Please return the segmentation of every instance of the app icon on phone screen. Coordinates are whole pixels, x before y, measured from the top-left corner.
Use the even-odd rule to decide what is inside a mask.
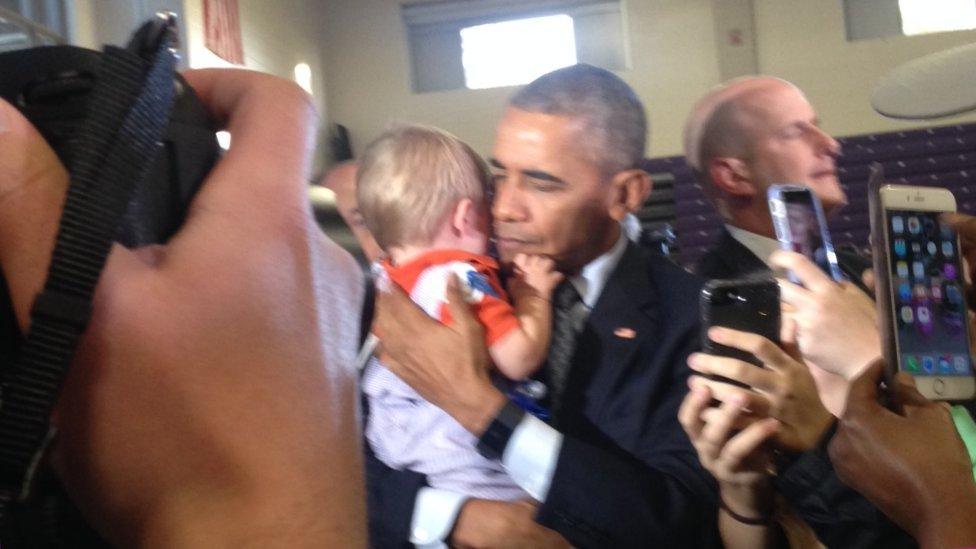
[[[902,282],[899,286],[899,300],[903,303],[907,303],[911,301],[912,297],[912,293],[911,286],[906,282]]]
[[[929,307],[922,305],[918,307],[916,315],[919,323],[922,324],[931,324],[931,313]]]
[[[905,256],[907,252],[905,239],[900,238],[895,240],[894,245],[894,250],[896,254],[901,257]]]
[[[899,234],[904,233],[904,227],[903,218],[900,216],[893,216],[892,219],[892,229],[894,233]]]
[[[909,233],[915,235],[920,234],[922,227],[918,217],[910,216],[907,223]]]
[[[903,306],[901,309],[901,315],[902,321],[906,324],[912,324],[914,321],[914,316],[913,309],[909,306]]]

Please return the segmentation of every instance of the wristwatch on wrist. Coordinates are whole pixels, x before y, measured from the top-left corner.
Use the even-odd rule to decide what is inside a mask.
[[[488,459],[496,460],[501,458],[508,443],[515,429],[523,419],[525,411],[509,399],[496,415],[479,439],[476,448],[481,455]]]

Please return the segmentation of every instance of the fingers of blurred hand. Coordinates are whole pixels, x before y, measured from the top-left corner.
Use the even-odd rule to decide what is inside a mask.
[[[746,427],[730,439],[722,450],[722,457],[728,463],[730,468],[737,468],[751,459],[762,446],[770,441],[779,430],[780,422],[773,418],[767,418],[757,421]]]
[[[543,270],[547,271],[551,271],[555,269],[555,263],[553,259],[549,257],[540,255],[535,256],[537,262],[538,262]]]
[[[744,411],[752,415],[763,416],[770,416],[771,404],[767,398],[753,391],[725,382],[706,378],[696,375],[689,378],[689,384],[708,388],[712,398],[722,402],[728,402],[733,401],[740,402]]]
[[[405,293],[398,285],[390,283],[385,285],[383,289],[376,291],[373,330],[381,340],[384,348],[396,347],[398,342],[405,339],[409,339],[410,335],[421,326],[435,324]]]
[[[526,269],[526,265],[528,261],[528,256],[523,253],[517,253],[513,259],[513,263],[516,268],[523,271]]]
[[[781,339],[780,343],[783,350],[787,355],[798,363],[804,363],[801,350],[800,351],[798,340],[798,326],[796,320],[791,316],[784,316],[781,321]]]
[[[829,277],[814,263],[806,257],[799,253],[782,250],[777,250],[770,257],[770,265],[791,271],[804,287],[816,292],[828,289],[834,285],[834,281]]]
[[[817,304],[817,299],[811,292],[811,291],[785,279],[777,279],[780,292],[780,299],[783,306],[783,311],[788,314],[809,309]]]
[[[742,430],[766,418],[760,418],[744,411],[733,420],[732,429],[737,431]],[[702,410],[700,415],[701,419],[705,424],[716,421],[718,417],[724,413],[720,407],[710,406]]]
[[[268,75],[244,70],[211,69],[188,71],[184,75],[213,117],[224,124],[234,139],[229,151],[217,164],[193,202],[185,229],[194,230],[197,224],[204,220],[202,230],[212,230],[209,224],[212,216],[198,217],[201,213],[216,211],[252,214],[249,222],[278,217],[270,212],[280,212],[298,217],[307,207],[307,181],[308,163],[314,144],[317,116],[308,95],[292,82]]]
[[[869,290],[873,295],[875,291],[876,279],[873,269],[866,269],[861,276],[861,281],[868,290]]]
[[[948,212],[940,215],[941,219],[947,223],[959,233],[960,237],[964,237],[976,239],[976,217],[955,212]]]
[[[922,406],[932,403],[917,390],[914,377],[904,372],[900,372],[895,375],[893,385],[890,389],[894,394],[894,398],[907,409],[907,405]]]
[[[718,343],[751,353],[766,366],[775,370],[788,369],[794,367],[794,361],[773,342],[760,335],[719,327],[713,327],[708,332],[709,338]]]
[[[694,441],[699,437],[704,426],[704,422],[702,418],[702,412],[708,407],[711,400],[711,394],[707,387],[689,383],[690,389],[680,406],[678,412],[678,419],[690,440]]]
[[[782,344],[790,344],[796,342],[797,332],[797,324],[794,318],[790,317],[784,317],[781,322],[780,338]]]
[[[742,413],[743,398],[732,398],[720,405],[718,409],[719,413],[714,415],[711,421],[705,424],[698,439],[698,448],[707,460],[715,460],[721,452],[722,448],[731,435],[735,421]]]
[[[879,361],[867,368],[849,383],[849,390],[845,408],[841,416],[845,421],[858,416],[863,417],[884,410],[877,401],[878,395],[878,383],[883,372],[883,366]]]
[[[689,356],[688,363],[689,367],[696,372],[707,375],[715,375],[734,380],[754,388],[765,391],[772,391],[776,385],[773,372],[761,368],[749,363],[732,358],[706,354],[707,353],[695,353]]]

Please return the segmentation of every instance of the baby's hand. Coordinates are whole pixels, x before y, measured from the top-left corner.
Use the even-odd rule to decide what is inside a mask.
[[[513,281],[519,285],[524,285],[533,290],[540,296],[549,299],[554,289],[563,279],[563,274],[555,270],[555,262],[550,258],[538,255],[517,254],[514,260],[515,268],[515,276]]]

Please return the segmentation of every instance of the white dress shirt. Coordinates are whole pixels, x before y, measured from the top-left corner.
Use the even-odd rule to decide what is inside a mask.
[[[768,237],[726,224],[725,227],[733,238],[744,246],[762,261],[769,266],[769,257],[774,251],[782,249],[779,241]]]
[[[563,436],[557,430],[530,414],[526,414],[520,423],[514,430],[502,456],[502,463],[510,477],[537,501],[545,501],[555,471]],[[468,496],[434,488],[423,488],[418,492],[411,524],[411,542],[423,549],[446,548],[446,538],[452,529],[462,506],[467,501]],[[609,277],[619,262],[627,246],[627,234],[622,230],[618,240],[610,250],[584,266],[579,275],[570,277],[570,281],[581,296],[583,304],[590,310],[595,306]]]

